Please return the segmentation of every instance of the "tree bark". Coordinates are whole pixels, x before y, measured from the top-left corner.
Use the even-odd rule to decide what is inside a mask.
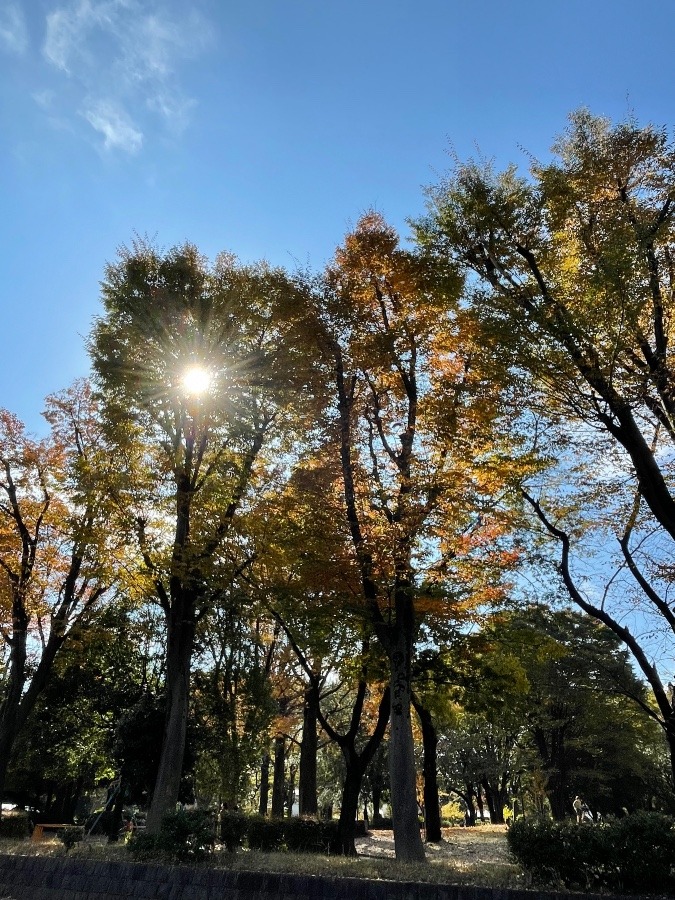
[[[339,826],[343,856],[356,856],[355,839],[359,796],[364,770],[361,763],[356,754],[349,754],[350,758],[346,770],[342,793]]]
[[[536,727],[533,732],[534,739],[542,762],[546,779],[545,791],[550,804],[554,820],[559,821],[564,820],[567,810],[567,771],[565,741],[565,731],[563,727],[553,728],[548,737],[542,728]]]
[[[381,789],[379,785],[374,785],[372,789],[372,807],[373,811],[372,822],[374,827],[376,827],[377,823],[382,819],[380,810],[381,802]]]
[[[416,791],[416,776],[411,714],[411,680],[412,628],[399,618],[390,659],[391,707],[389,759],[392,813],[396,859],[403,862],[420,862],[426,858],[420,832]]]
[[[437,752],[438,738],[431,714],[413,693],[412,702],[419,718],[422,731],[424,758],[423,768],[424,786],[425,834],[426,842],[438,842],[442,840],[440,807],[437,773]]]
[[[167,697],[167,710],[161,756],[151,804],[147,819],[147,831],[152,834],[158,833],[164,816],[175,809],[180,787],[185,751],[190,691],[190,669],[193,650],[195,623],[193,604],[186,603],[186,598],[180,596],[175,598],[168,616],[166,693]]]
[[[317,730],[319,697],[317,688],[311,684],[306,687],[304,699],[302,736],[300,752],[299,787],[299,812],[300,816],[316,815],[318,811],[317,786],[317,767],[318,737]]]
[[[259,814],[267,817],[269,796],[269,778],[270,758],[267,752],[263,757],[261,764],[260,797],[259,800]]]
[[[19,729],[19,712],[22,694],[26,679],[26,660],[27,620],[21,626],[15,615],[14,632],[12,640],[10,656],[10,672],[4,700],[0,709],[0,797],[4,791],[5,782],[12,751]]]
[[[273,776],[271,816],[274,818],[283,818],[284,814],[285,800],[285,739],[283,735],[276,735],[274,742],[274,763]]]

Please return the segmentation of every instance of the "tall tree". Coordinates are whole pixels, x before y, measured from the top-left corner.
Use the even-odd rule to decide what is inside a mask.
[[[569,477],[553,501],[532,488],[528,499],[540,520],[561,545],[560,573],[571,598],[590,615],[602,621],[624,641],[650,685],[655,701],[654,712],[669,742],[675,784],[675,713],[648,641],[626,624],[620,596],[613,607],[610,582],[596,585],[596,596],[606,595],[600,604],[584,591],[573,571],[574,540],[580,533],[579,523],[565,516],[569,491],[581,480],[598,484],[599,490],[585,505],[586,517],[606,524],[604,532],[615,536],[623,570],[633,579],[646,615],[655,615],[671,649],[675,638],[675,619],[667,597],[675,518],[671,459],[675,428],[672,334],[675,308],[673,253],[675,246],[675,151],[664,128],[642,127],[632,120],[614,125],[583,110],[572,115],[567,133],[555,144],[552,162],[533,164],[529,178],[519,177],[513,167],[498,175],[488,166],[461,163],[430,195],[430,215],[416,227],[420,242],[446,266],[451,258],[481,279],[470,301],[502,358],[528,377],[529,403],[548,427],[555,427],[574,458],[586,454],[586,466],[568,466]],[[603,483],[611,466],[616,474],[611,491]]]
[[[340,748],[344,763],[340,817],[341,845],[345,854],[355,854],[355,821],[357,817],[359,793],[364,772],[386,728],[389,713],[387,701],[374,713],[383,694],[381,665],[372,646],[373,630],[364,609],[358,570],[355,566],[346,523],[342,517],[340,469],[320,444],[317,448],[307,441],[305,454],[299,459],[289,478],[268,494],[258,528],[256,561],[252,568],[261,594],[267,596],[271,612],[288,637],[304,680],[304,716],[300,760],[301,812],[317,811],[317,723]],[[313,796],[303,796],[311,793],[306,780],[313,784]]]
[[[436,565],[434,578],[441,578],[450,556],[446,533],[457,536],[478,511],[498,468],[500,430],[494,426],[488,439],[485,424],[496,421],[495,395],[487,392],[477,350],[460,309],[454,306],[460,284],[452,270],[430,266],[424,256],[401,249],[397,234],[378,214],[365,214],[337,252],[324,280],[298,315],[317,350],[315,369],[323,373],[325,451],[339,461],[342,484],[342,515],[347,521],[354,562],[358,570],[365,614],[388,658],[391,693],[391,732],[389,754],[396,855],[399,860],[422,859],[424,851],[419,832],[411,714],[411,665],[420,621],[420,587]],[[483,472],[474,464],[480,458]]]
[[[20,420],[5,410],[0,411],[0,587],[1,635],[10,652],[0,708],[0,791],[1,795],[14,743],[48,681],[55,659],[76,623],[83,631],[87,617],[113,581],[111,558],[112,537],[105,527],[105,506],[88,469],[95,455],[101,452],[101,440],[88,386],[83,382],[47,403],[53,433],[41,442],[28,437]]]
[[[144,242],[137,242],[106,269],[102,295],[104,314],[96,324],[90,342],[91,355],[106,414],[110,436],[126,459],[115,493],[122,516],[135,537],[146,575],[166,618],[166,676],[167,718],[159,770],[148,819],[148,829],[156,832],[163,816],[177,801],[184,750],[190,688],[190,669],[197,623],[232,580],[232,568],[247,565],[247,550],[232,542],[228,553],[224,552],[237,513],[245,502],[265,443],[283,419],[281,399],[289,379],[289,365],[282,358],[282,341],[273,313],[275,297],[289,288],[284,274],[262,265],[246,267],[224,254],[211,267],[190,244],[162,253]]]

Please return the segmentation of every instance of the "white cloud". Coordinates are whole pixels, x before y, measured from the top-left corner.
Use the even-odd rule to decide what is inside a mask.
[[[116,107],[108,101],[95,101],[89,106],[84,108],[82,114],[92,127],[104,137],[104,149],[108,151],[122,150],[132,155],[140,151],[143,141],[143,134],[135,125],[123,109]]]
[[[9,52],[20,55],[28,49],[28,32],[24,16],[18,4],[11,2],[0,3],[0,46]]]
[[[183,12],[184,7],[176,3],[177,15],[172,15],[167,2],[159,5],[152,0],[62,0],[47,16],[43,54],[48,63],[69,78],[71,91],[79,91],[80,105],[85,104],[85,118],[93,124],[90,114],[92,110],[116,110],[118,123],[132,123],[125,109],[145,110],[154,120],[143,124],[146,131],[158,124],[175,133],[182,130],[195,103],[182,89],[179,77],[180,64],[206,48],[212,39],[212,29],[196,11]],[[107,149],[118,147],[116,126],[110,133],[94,125],[103,134]],[[131,129],[139,138],[136,149],[140,148],[141,132],[132,124]],[[103,116],[109,126],[113,116]]]

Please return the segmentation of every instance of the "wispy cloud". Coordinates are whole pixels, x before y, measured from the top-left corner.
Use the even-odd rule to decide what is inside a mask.
[[[120,150],[133,155],[141,149],[143,141],[143,134],[137,129],[124,110],[116,107],[111,103],[106,101],[98,101],[83,110],[82,114],[92,127],[103,136],[105,150]]]
[[[0,2],[0,47],[11,53],[19,55],[23,54],[28,48],[28,32],[24,16],[18,4],[14,2]]]
[[[185,12],[177,3],[175,15],[170,12],[170,2],[159,6],[151,0],[64,0],[46,16],[46,33],[42,51],[47,62],[61,73],[79,92],[79,112],[90,125],[103,136],[105,148],[110,150],[125,149],[137,152],[143,143],[143,131],[159,126],[177,132],[184,128],[195,102],[183,90],[180,80],[180,65],[201,52],[211,41],[211,27],[195,10]],[[129,109],[135,109],[137,121],[132,120]]]

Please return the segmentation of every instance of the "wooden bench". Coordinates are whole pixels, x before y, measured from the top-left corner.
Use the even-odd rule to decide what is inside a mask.
[[[57,833],[61,830],[79,827],[68,824],[51,824],[41,823],[35,825],[32,835],[32,841],[38,842],[46,839],[45,831]]]

